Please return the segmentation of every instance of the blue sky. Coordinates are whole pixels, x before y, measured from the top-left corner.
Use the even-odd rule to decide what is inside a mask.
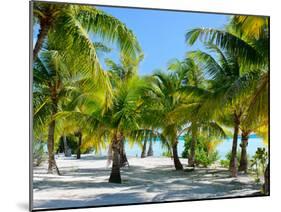
[[[185,42],[185,34],[188,30],[199,27],[212,28],[222,28],[228,23],[229,15],[198,13],[184,12],[168,11],[141,9],[125,8],[103,7],[97,7],[117,18],[124,23],[134,32],[141,46],[144,53],[144,59],[141,63],[139,69],[139,74],[143,75],[150,74],[157,69],[165,70],[169,61],[172,59],[183,59],[187,51],[199,49],[203,49],[202,43],[198,42],[192,46],[188,46]],[[115,45],[104,43],[113,49],[111,53],[99,55],[103,67],[106,68],[106,67],[103,61],[106,58],[110,58],[118,62],[119,52]],[[35,25],[33,34],[35,44],[38,32],[38,25]],[[93,41],[99,41],[99,39],[92,37]]]
[[[183,12],[167,11],[123,8],[103,7],[98,7],[101,9],[117,18],[127,25],[135,34],[142,47],[144,54],[144,59],[140,65],[139,73],[142,75],[151,73],[156,69],[160,69],[164,70],[167,66],[167,63],[172,59],[183,59],[187,51],[199,49],[204,49],[200,41],[193,46],[188,46],[185,42],[185,33],[189,30],[197,27],[216,28],[222,28],[228,23],[229,16],[225,15],[213,14],[197,13]],[[106,55],[117,60],[118,57],[116,52]]]

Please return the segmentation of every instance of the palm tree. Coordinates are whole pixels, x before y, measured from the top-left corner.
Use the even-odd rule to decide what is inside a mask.
[[[54,158],[54,145],[56,138],[59,134],[64,135],[74,128],[75,123],[71,120],[65,121],[57,119],[57,113],[65,110],[76,109],[72,101],[77,93],[81,94],[82,93],[87,96],[90,91],[91,95],[96,91],[95,97],[102,94],[106,99],[102,101],[106,106],[105,108],[109,107],[111,99],[111,88],[106,73],[102,71],[100,72],[91,73],[83,70],[91,69],[91,63],[87,63],[87,58],[83,61],[81,60],[82,56],[74,50],[70,51],[70,50],[65,51],[65,49],[57,50],[57,44],[54,40],[54,33],[49,33],[48,36],[47,42],[44,43],[44,51],[42,51],[34,61],[33,67],[34,83],[33,81],[34,119],[34,132],[41,128],[39,126],[49,125],[48,141],[49,163],[48,172],[52,173],[54,167],[59,174],[59,171]],[[94,43],[98,51],[102,50],[101,47],[105,48],[102,44]],[[102,82],[98,89],[96,87],[96,81],[100,80]],[[82,133],[79,137],[79,144],[82,140]],[[76,126],[76,131],[81,133],[81,129],[79,130]],[[79,150],[77,155],[79,159]],[[77,60],[74,58],[80,58]],[[89,89],[86,92],[85,89]],[[70,103],[70,108],[68,108]],[[67,130],[66,128],[71,128]]]
[[[147,139],[146,136],[143,142],[141,156],[141,158],[145,158],[147,155],[146,150],[147,140]]]
[[[121,183],[120,167],[121,167],[120,159],[121,155],[122,147],[125,137],[129,137],[132,131],[138,130],[141,122],[141,115],[140,113],[143,101],[141,98],[148,88],[147,83],[136,76],[128,80],[127,83],[121,83],[113,89],[113,94],[112,105],[108,108],[104,109],[104,105],[94,97],[88,96],[87,105],[85,105],[87,109],[84,111],[72,111],[64,112],[60,115],[71,117],[77,116],[76,120],[80,120],[80,123],[83,122],[82,127],[91,139],[90,140],[95,143],[102,144],[109,143],[112,150],[112,160],[113,162],[109,182],[116,183]],[[84,141],[88,139],[85,137]]]
[[[186,34],[186,41],[191,45],[195,43],[195,41],[199,39],[204,42],[208,42],[228,52],[228,54],[232,55],[232,58],[236,58],[237,70],[242,69],[236,72],[237,73],[249,72],[256,68],[256,73],[260,73],[262,69],[268,70],[268,52],[269,42],[268,19],[263,17],[234,16],[226,30],[209,29],[199,28],[191,30]],[[237,146],[237,140],[241,116],[243,116],[243,113],[248,109],[244,107],[242,111],[238,106],[234,111],[234,132],[232,154],[230,168],[234,170],[233,175],[238,175],[234,165]],[[211,66],[209,62],[209,69],[211,75],[215,73],[214,70],[221,68],[214,63]],[[238,84],[238,79],[237,77],[236,90],[245,91],[246,86],[249,90],[249,86]],[[223,60],[227,61],[228,57],[224,57],[224,54],[220,54]],[[213,60],[211,57],[206,56],[206,60]],[[252,79],[247,82],[256,82],[257,80]],[[242,78],[245,83],[247,77],[242,77]],[[266,87],[268,81],[265,81],[264,86]],[[255,23],[254,28],[250,23]],[[267,74],[265,71],[265,77]]]
[[[184,105],[188,108],[184,111],[182,106],[179,111],[177,111],[179,115],[178,119],[181,119],[181,117],[185,117],[185,119],[189,121],[190,125],[188,130],[192,137],[191,148],[188,160],[188,165],[194,168],[195,164],[195,156],[196,138],[198,135],[199,125],[199,117],[196,115],[196,118],[190,114],[196,114],[197,114],[200,107],[200,100],[196,97],[198,96],[190,95],[193,92],[189,90],[199,89],[203,89],[205,86],[205,80],[203,76],[203,72],[201,68],[196,64],[194,59],[187,54],[187,58],[183,61],[175,60],[170,63],[168,69],[175,72],[181,81],[181,90],[185,94],[189,95],[188,105]],[[187,89],[191,87],[193,89]]]
[[[230,52],[222,50],[216,46],[210,43],[206,44],[206,46],[208,49],[217,55],[216,58],[210,54],[200,51],[196,51],[191,53],[202,66],[211,79],[210,84],[210,88],[212,92],[209,95],[208,100],[204,103],[203,107],[203,111],[211,107],[214,111],[218,111],[222,112],[222,108],[233,116],[233,125],[234,131],[233,138],[232,155],[230,164],[230,168],[233,176],[237,176],[237,159],[236,159],[239,128],[241,121],[242,116],[247,112],[248,105],[242,103],[243,99],[245,99],[245,95],[250,92],[251,84],[250,82],[254,81],[259,70],[245,70],[243,66],[240,63],[239,57],[235,56]]]
[[[55,132],[56,126],[56,122],[54,118],[59,109],[60,100],[65,97],[67,91],[66,80],[69,76],[67,69],[59,52],[54,50],[48,50],[41,53],[36,59],[33,66],[34,80],[33,85],[34,107],[34,123],[36,129],[36,125],[44,125],[48,122],[48,152],[49,156],[48,165],[48,173],[53,173],[54,168],[59,175],[60,173],[55,161],[54,152]]]
[[[173,111],[184,104],[183,97],[178,90],[181,85],[181,81],[176,74],[166,74],[162,72],[158,72],[153,75],[154,80],[153,87],[154,92],[154,96],[151,101],[155,103],[153,107],[149,109],[151,114],[153,113],[155,117],[154,121],[159,123],[154,124],[162,129],[162,133],[170,143],[168,144],[171,148],[173,153],[174,165],[177,170],[182,170],[183,167],[179,159],[177,149],[179,133],[182,129],[181,125],[184,125],[184,121],[179,121],[173,118]]]
[[[78,143],[76,152],[77,154],[77,159],[80,159],[81,155],[81,148],[90,147],[92,146],[97,152],[99,148],[96,142],[89,138],[91,134],[91,129],[89,129],[89,125],[87,117],[81,116],[78,114],[90,114],[98,108],[103,108],[102,113],[112,106],[112,94],[111,90],[104,89],[96,80],[91,77],[87,78],[84,74],[82,76],[79,72],[77,75],[73,76],[73,80],[71,80],[71,85],[70,85],[72,89],[68,96],[68,99],[65,103],[62,108],[61,106],[61,111],[56,114],[55,118],[61,126],[64,131],[69,134],[74,134],[78,139]]]
[[[117,83],[125,82],[126,81],[137,75],[138,73],[139,64],[140,64],[144,57],[144,56],[142,53],[135,58],[129,57],[121,53],[120,58],[120,60],[121,64],[118,64],[114,62],[114,61],[110,59],[106,59],[105,62],[109,70],[108,70],[110,74],[111,78],[111,83],[112,81],[113,86]]]
[[[111,143],[113,154],[113,161],[111,174],[108,182],[121,183],[120,168],[120,147],[123,142],[126,135],[129,136],[131,131],[138,130],[140,126],[139,125],[141,122],[141,107],[143,102],[141,98],[143,94],[147,89],[147,85],[145,81],[134,77],[125,84],[121,84],[115,91],[115,97],[113,102],[113,106],[104,116],[107,124],[106,125],[111,127]]]
[[[77,52],[81,54],[87,55],[91,54],[92,59],[98,61],[95,48],[90,38],[89,33],[93,33],[102,37],[111,42],[116,41],[122,52],[126,55],[136,56],[140,49],[140,47],[133,33],[121,22],[119,20],[92,6],[68,4],[63,3],[33,2],[33,12],[34,22],[40,26],[39,33],[34,47],[33,54],[34,58],[36,58],[44,43],[49,33],[54,33],[55,35],[56,43],[61,45],[66,49],[76,48]]]
[[[147,152],[147,155],[148,157],[153,156],[154,152],[153,151],[153,142],[151,139],[149,142],[149,148]],[[144,149],[144,151],[145,151],[145,150]]]
[[[139,65],[143,58],[143,54],[141,54],[136,58],[127,57],[127,56],[121,53],[120,58],[120,60],[121,64],[118,64],[113,61],[114,60],[106,59],[105,62],[109,69],[108,71],[113,89],[120,87],[121,87],[134,77],[136,77],[138,72],[138,69]],[[125,166],[128,162],[125,150],[125,142],[126,138],[125,137],[121,140],[120,149],[120,163],[121,167]]]
[[[144,157],[148,156],[146,150],[147,142],[149,142],[151,143],[159,137],[160,137],[160,133],[156,130],[149,126],[144,124],[145,122],[145,117],[142,115],[141,116],[140,125],[139,123],[140,128],[138,130],[134,130],[129,133],[128,138],[129,142],[133,143],[131,144],[135,143],[139,144],[142,148],[141,154],[141,158],[146,158]],[[142,107],[144,107],[144,104],[146,103],[143,103]],[[143,127],[148,127],[146,128],[141,128]],[[140,113],[142,114],[142,112]]]
[[[158,127],[161,127],[163,135],[169,142],[168,146],[170,146],[173,152],[174,164],[177,171],[183,169],[182,165],[178,157],[177,147],[179,136],[188,131],[192,133],[193,137],[191,158],[189,158],[189,163],[194,165],[196,139],[196,135],[199,121],[198,117],[190,114],[196,114],[200,106],[199,98],[195,98],[187,90],[187,85],[190,88],[195,88],[202,89],[205,85],[204,78],[201,69],[197,66],[192,58],[188,58],[182,61],[176,60],[171,61],[168,66],[168,70],[173,71],[169,74],[165,74],[160,72],[154,74],[155,82],[154,82],[156,98],[153,100],[158,103],[154,106],[159,110],[151,113],[158,115],[154,120],[160,119]],[[200,124],[204,124],[202,120]]]
[[[251,112],[250,107],[249,105],[249,109],[241,119],[240,129],[241,133],[241,145],[240,143],[241,151],[241,157],[239,166],[238,170],[247,173],[248,167],[247,149],[249,137],[251,133],[253,133],[260,134],[261,130],[262,128],[267,129],[268,127],[268,122],[267,118],[261,116],[262,113],[256,115],[255,119],[249,119],[249,112]],[[266,129],[266,135],[262,134],[261,133],[264,138],[266,142],[267,131]],[[248,100],[248,98],[246,103],[245,101],[245,104],[249,104]]]
[[[263,38],[268,38],[269,34],[268,30],[269,26],[269,18],[265,16],[250,16],[236,15],[230,20],[229,27],[231,29],[232,29],[237,32],[242,36],[252,40],[254,39],[259,40]]]

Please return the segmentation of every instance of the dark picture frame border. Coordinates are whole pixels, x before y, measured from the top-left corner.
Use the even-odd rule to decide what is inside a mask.
[[[95,208],[106,207],[127,206],[140,205],[155,204],[172,203],[189,202],[193,202],[211,200],[218,200],[233,199],[265,197],[269,197],[271,184],[270,179],[270,114],[270,71],[271,67],[270,62],[270,15],[260,15],[240,13],[216,12],[189,10],[170,9],[164,8],[142,7],[135,6],[109,5],[84,3],[72,2],[63,2],[34,0],[30,0],[29,3],[29,130],[29,194],[29,211],[46,211],[61,210],[80,209]],[[69,207],[64,207],[37,209],[33,209],[33,155],[32,151],[33,133],[33,106],[32,101],[33,97],[32,93],[33,75],[32,71],[33,57],[33,2],[39,2],[53,4],[65,4],[80,5],[93,6],[113,8],[130,9],[136,9],[164,11],[175,12],[198,13],[205,14],[228,15],[238,15],[253,16],[264,17],[268,18],[268,23],[269,37],[268,42],[269,46],[268,57],[269,58],[268,65],[268,75],[269,73],[268,82],[268,142],[268,165],[269,173],[268,177],[269,183],[269,190],[268,194],[256,194],[243,196],[227,197],[212,198],[192,199],[180,200],[162,201],[144,202],[138,203],[118,204],[85,206]]]

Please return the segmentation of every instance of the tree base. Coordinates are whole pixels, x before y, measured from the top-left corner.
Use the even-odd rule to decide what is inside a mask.
[[[237,167],[232,167],[230,171],[231,178],[232,177],[237,177],[238,175],[238,171]]]
[[[109,183],[112,183],[121,184],[122,182],[120,175],[119,177],[117,176],[110,176],[109,181]]]
[[[51,167],[53,168],[48,168],[47,174],[56,174],[60,176],[61,174],[58,168],[59,167]]]
[[[195,166],[195,162],[193,161],[191,162],[190,162],[186,165],[189,167],[190,167],[194,168]],[[190,161],[189,159],[188,161]]]
[[[239,166],[238,171],[240,172],[244,172],[246,175],[248,173],[247,168],[247,166]]]
[[[180,161],[179,160],[175,160],[177,161],[174,161],[174,165],[176,170],[183,170],[183,167]]]
[[[176,171],[183,170],[183,167],[181,166],[177,166],[175,167]]]
[[[128,160],[126,156],[126,154],[122,154],[121,156],[120,154],[120,167],[125,167],[126,165],[129,166],[129,164]]]

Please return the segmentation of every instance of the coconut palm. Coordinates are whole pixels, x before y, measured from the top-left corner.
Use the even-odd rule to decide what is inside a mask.
[[[93,42],[91,38],[92,34],[98,36],[108,42],[113,42],[117,44],[123,55],[133,58],[137,56],[140,51],[140,47],[133,33],[121,22],[117,19],[92,6],[64,4],[58,4],[43,2],[33,2],[34,23],[39,24],[39,32],[33,52],[35,61],[41,49],[46,49],[50,42],[52,45],[52,49],[59,51],[62,56],[63,54],[64,62],[72,72],[78,73],[84,77],[88,78],[93,77],[98,82],[101,87],[106,87],[107,105],[110,105],[111,91],[111,86],[107,79],[107,75],[102,69],[100,65],[97,53],[100,49],[108,51],[110,50],[101,43]]]
[[[34,119],[34,123],[35,129],[39,126],[48,125],[48,152],[49,156],[48,165],[48,173],[53,173],[54,168],[59,175],[59,170],[56,164],[54,154],[55,132],[56,126],[56,122],[54,119],[55,114],[58,112],[60,104],[60,100],[66,96],[67,90],[67,78],[69,78],[69,74],[61,56],[59,52],[54,50],[48,50],[41,53],[36,59],[33,66],[33,72],[34,78],[33,85],[34,113],[33,111]]]
[[[56,114],[56,120],[59,121],[67,133],[75,135],[78,139],[77,156],[78,160],[81,156],[81,148],[91,147],[98,152],[99,146],[94,140],[92,143],[91,134],[89,128],[89,124],[87,118],[79,116],[78,114],[90,114],[98,108],[102,108],[103,109],[102,113],[104,113],[108,108],[112,106],[112,95],[111,86],[108,78],[108,84],[105,90],[103,85],[101,85],[94,79],[90,76],[88,77],[84,74],[81,75],[79,71],[74,77],[75,78],[71,82],[72,91],[67,102],[60,112]],[[105,76],[107,77],[106,71]],[[106,89],[109,87],[111,89]]]
[[[161,72],[156,72],[153,77],[154,79],[153,85],[154,96],[152,97],[153,101],[150,101],[155,103],[153,107],[147,110],[151,110],[150,114],[154,114],[155,119],[151,118],[156,122],[155,127],[158,123],[158,127],[161,127],[162,133],[168,141],[173,153],[174,165],[177,170],[182,170],[183,168],[178,156],[177,147],[179,134],[182,130],[182,126],[185,124],[184,120],[176,120],[173,116],[174,110],[180,107],[184,104],[184,98],[178,91],[181,85],[181,81],[176,74],[172,73],[168,74]]]
[[[106,59],[105,62],[107,66],[111,77],[112,83],[113,85],[117,83],[124,82],[130,79],[138,74],[138,70],[140,62],[143,60],[144,56],[143,54],[138,55],[136,58],[132,58],[127,56],[123,54],[120,55],[120,60],[121,64],[118,64],[114,62],[114,61],[110,59]]]
[[[235,15],[235,17],[234,15],[230,21],[229,26],[229,27],[237,32],[239,32],[240,36],[246,37],[249,39],[254,39],[259,40],[266,37],[268,38],[269,34],[268,30],[269,26],[269,18],[264,16],[251,16]]]
[[[140,47],[133,33],[121,22],[119,20],[92,6],[67,4],[63,3],[35,2],[33,4],[33,11],[34,23],[39,24],[39,33],[33,51],[34,58],[36,58],[44,43],[49,33],[54,33],[56,38],[57,44],[64,46],[64,48],[69,49],[76,48],[77,52],[91,55],[92,59],[98,61],[95,48],[90,38],[90,33],[97,35],[111,42],[115,42],[116,41],[119,46],[121,51],[126,55],[136,56],[140,49]]]
[[[121,64],[118,64],[113,61],[114,60],[106,59],[105,62],[109,70],[108,71],[113,89],[118,89],[118,87],[121,87],[134,77],[136,77],[138,73],[138,71],[139,65],[143,58],[143,54],[141,54],[136,58],[127,57],[127,56],[121,53],[120,58],[120,60]],[[120,145],[120,163],[121,167],[125,166],[128,162],[125,150],[125,142],[126,138],[124,136],[123,138]]]
[[[106,125],[110,127],[111,131],[111,143],[113,154],[113,161],[111,174],[108,182],[121,183],[120,170],[120,144],[122,144],[125,137],[130,135],[131,131],[137,130],[141,127],[139,125],[141,122],[141,107],[144,101],[140,98],[144,95],[143,94],[147,89],[147,85],[145,81],[134,77],[125,84],[121,84],[121,86],[117,89],[115,91],[113,106],[104,116],[105,120],[107,124]]]
[[[250,108],[253,112],[249,114],[258,114],[253,111],[258,109],[264,116],[267,115],[268,107],[268,93],[269,75],[268,71],[269,69],[268,65],[269,61],[269,21],[268,17],[256,16],[233,16],[225,30],[199,28],[191,30],[186,34],[186,40],[191,46],[198,40],[205,42],[210,42],[220,48],[229,52],[233,55],[237,57],[240,66],[246,66],[255,67],[259,73],[259,81],[252,81],[257,85],[251,89],[255,90],[252,97],[252,103]],[[259,109],[256,107],[263,107]]]
[[[195,153],[196,127],[199,118],[191,115],[192,114],[196,114],[196,111],[200,106],[199,100],[190,95],[190,93],[185,90],[187,86],[192,87],[204,87],[204,81],[203,74],[200,68],[196,65],[194,59],[188,58],[182,61],[174,60],[169,63],[168,68],[172,73],[166,74],[158,72],[153,75],[155,79],[154,84],[155,88],[154,91],[156,97],[153,102],[156,102],[155,107],[158,108],[151,113],[157,115],[154,120],[160,120],[157,127],[161,127],[163,136],[169,141],[168,146],[170,146],[173,152],[174,164],[177,171],[183,169],[182,165],[178,157],[177,147],[179,136],[188,131],[192,132],[193,135],[192,156],[189,161],[191,163]],[[149,111],[154,107],[150,107]]]
[[[153,148],[153,142],[151,139],[149,142],[149,147],[146,155],[149,157],[154,155]],[[145,152],[145,149],[144,150]]]
[[[256,115],[255,119],[250,119],[249,116],[250,114],[252,117],[252,112],[248,99],[247,99],[245,103],[249,105],[249,107],[244,116],[241,117],[240,132],[241,130],[241,145],[240,143],[241,151],[241,157],[239,166],[238,170],[247,173],[248,167],[247,149],[249,137],[251,133],[255,133],[262,136],[264,139],[264,141],[267,141],[268,129],[267,131],[268,125],[268,118],[261,115],[265,112],[264,111],[259,114]],[[265,130],[265,132],[261,131]]]
[[[88,89],[87,92],[83,91],[85,95],[96,92],[95,97],[102,94],[105,98],[101,101],[106,105],[106,109],[111,103],[111,96],[112,96],[110,84],[106,73],[99,69],[99,71],[92,73],[84,70],[91,69],[91,64],[86,57],[82,60],[83,56],[73,50],[58,49],[58,45],[54,40],[55,33],[49,33],[48,38],[44,44],[44,51],[42,51],[34,61],[33,68],[34,79],[33,77],[34,121],[35,132],[42,126],[50,124],[48,138],[49,165],[48,172],[51,173],[54,167],[59,172],[54,159],[54,144],[57,136],[66,135],[64,134],[69,132],[66,129],[74,126],[71,121],[65,122],[56,118],[56,114],[61,111],[68,110],[68,104],[72,102],[71,108],[74,109],[73,102],[74,94],[80,89]],[[100,52],[102,50],[106,47],[101,43],[94,43],[94,44]],[[102,82],[98,89],[96,82],[98,81]],[[77,131],[80,135],[82,129],[77,129]],[[79,136],[79,140],[82,141],[82,136]]]
[[[139,123],[141,123],[141,116],[140,112],[143,101],[141,98],[148,88],[148,87],[145,81],[137,77],[133,77],[125,83],[121,83],[113,90],[113,101],[111,106],[105,110],[103,104],[102,104],[94,98],[90,97],[88,101],[87,109],[84,111],[74,111],[64,112],[63,115],[68,117],[75,116],[77,120],[83,120],[83,127],[93,142],[102,144],[109,143],[112,154],[112,167],[109,182],[116,183],[121,183],[120,167],[121,167],[120,161],[121,152],[125,137],[130,137],[131,132],[139,129]]]
[[[188,95],[188,98],[186,100],[186,105],[181,107],[179,111],[175,110],[175,113],[178,113],[178,119],[185,116],[185,120],[188,120],[189,124],[188,130],[192,137],[191,148],[188,160],[188,165],[194,168],[195,164],[195,157],[196,137],[198,136],[198,132],[201,125],[208,123],[208,122],[205,116],[202,121],[198,120],[204,116],[197,116],[201,106],[201,101],[205,98],[198,98],[198,96],[194,95],[193,91],[197,89],[204,89],[206,86],[206,81],[203,75],[203,71],[195,61],[188,53],[187,58],[182,61],[176,60],[169,64],[169,70],[174,71],[181,80],[181,87],[180,89],[183,93]],[[191,115],[196,113],[196,116]],[[183,108],[186,107],[186,110]]]
[[[265,96],[268,92],[268,84],[269,78],[268,74],[269,50],[269,21],[267,17],[249,16],[233,16],[228,26],[223,30],[214,29],[198,28],[189,31],[186,35],[186,40],[188,44],[192,45],[198,40],[205,42],[211,43],[221,49],[227,51],[237,58],[240,66],[246,66],[246,68],[250,67],[258,69],[259,71],[263,73],[263,76],[259,78],[261,82],[256,84],[257,95],[261,95]]]
[[[233,55],[239,58],[239,63],[244,65],[253,66],[253,65],[266,66],[268,63],[268,54],[269,44],[268,40],[269,36],[267,24],[262,25],[262,30],[265,33],[262,33],[262,37],[255,38],[247,36],[249,33],[242,34],[241,27],[239,29],[239,24],[234,24],[235,16],[232,22],[227,28],[222,30],[209,28],[197,28],[190,30],[186,33],[186,41],[189,45],[193,45],[197,40],[204,42],[211,43],[222,49],[225,49]]]
[[[260,70],[254,69],[247,69],[241,64],[238,56],[232,54],[231,52],[225,51],[210,43],[205,46],[217,56],[215,57],[208,53],[207,52],[197,51],[191,53],[202,66],[211,80],[210,83],[210,88],[212,92],[203,106],[206,109],[212,107],[214,111],[222,112],[222,107],[226,113],[232,113],[233,117],[233,126],[234,130],[233,139],[232,154],[230,166],[230,170],[232,170],[233,176],[237,176],[237,159],[236,159],[239,128],[241,120],[248,108],[248,105],[242,103],[251,90],[252,85],[258,77]]]
[[[215,118],[213,111],[208,110],[204,110],[204,106],[206,99],[206,94],[210,92],[205,91],[204,96],[202,92],[198,96],[198,91],[202,91],[205,89],[192,86],[184,86],[181,91],[182,93],[189,94],[185,104],[178,108],[173,111],[173,117],[178,120],[184,120],[187,124],[184,126],[182,126],[182,130],[179,132],[178,137],[184,133],[189,134],[191,137],[190,151],[188,159],[188,166],[195,167],[195,163],[197,139],[199,136],[203,136],[209,139],[210,146],[214,139],[220,139],[226,137],[225,131],[219,122]]]

